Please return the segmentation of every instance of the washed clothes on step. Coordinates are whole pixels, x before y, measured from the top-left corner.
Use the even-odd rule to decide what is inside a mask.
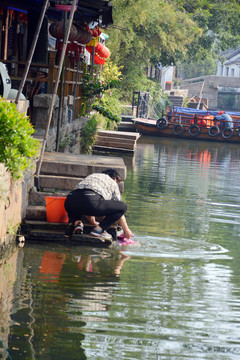
[[[80,219],[84,215],[104,217],[104,219],[98,224],[102,229],[106,230],[118,220],[127,210],[126,202],[120,201],[120,193],[118,185],[108,174],[96,173],[88,176],[76,186],[76,189],[69,193],[65,202],[65,208],[68,214],[70,223]]]

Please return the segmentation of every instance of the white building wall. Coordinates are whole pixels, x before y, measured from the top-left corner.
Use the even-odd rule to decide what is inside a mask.
[[[163,67],[161,71],[162,71],[161,82],[161,87],[164,88],[165,88],[165,85],[166,81],[173,81],[173,78],[174,66],[170,66],[168,67]]]
[[[230,59],[229,59],[222,64],[219,60],[217,63],[217,68],[216,75],[219,76],[236,77],[240,77],[240,65],[239,52],[238,54]],[[235,63],[233,62],[236,61]]]

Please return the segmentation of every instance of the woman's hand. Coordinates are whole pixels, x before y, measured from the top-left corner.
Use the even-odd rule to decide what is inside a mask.
[[[128,239],[130,239],[133,235],[130,229],[128,228],[124,230],[124,237]]]

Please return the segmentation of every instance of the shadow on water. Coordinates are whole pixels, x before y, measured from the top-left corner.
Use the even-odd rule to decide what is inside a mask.
[[[239,181],[240,163],[240,148],[234,145],[140,137],[134,156],[123,156],[129,170],[125,186],[124,199],[128,204],[128,222],[138,244],[133,247],[103,249],[78,246],[73,248],[54,244],[29,244],[22,249],[18,249],[0,268],[0,298],[1,304],[0,335],[13,359],[152,359],[199,359],[214,360],[239,359],[240,355],[240,269],[239,265],[240,249],[240,185]],[[7,359],[7,352],[0,343],[0,358]]]

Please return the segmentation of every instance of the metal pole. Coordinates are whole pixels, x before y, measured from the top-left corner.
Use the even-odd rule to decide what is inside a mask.
[[[43,21],[48,5],[49,0],[45,0],[42,10],[41,15],[39,19],[38,23],[31,46],[27,61],[26,63],[23,77],[19,86],[18,92],[15,101],[15,102],[17,105],[24,86],[32,59],[36,46],[39,35]]]
[[[52,97],[49,111],[47,125],[45,131],[45,133],[41,150],[39,161],[37,165],[36,178],[37,186],[38,184],[38,180],[42,163],[48,135],[49,130],[52,116],[53,112],[53,108],[55,103],[57,91],[62,70],[62,68],[68,41],[71,27],[73,20],[75,8],[76,5],[78,0],[73,0],[72,6],[69,17],[68,21],[67,30],[66,34],[65,34],[63,46],[57,72],[56,80]]]

